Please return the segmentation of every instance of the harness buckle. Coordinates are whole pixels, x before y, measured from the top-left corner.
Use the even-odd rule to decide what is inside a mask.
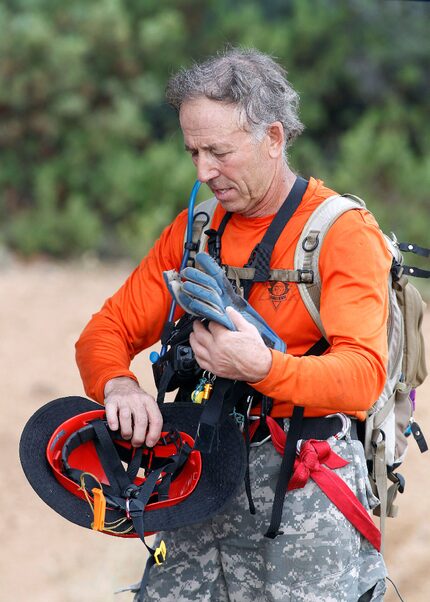
[[[298,269],[297,271],[299,279],[298,278],[298,283],[307,283],[312,284],[314,281],[314,271],[310,269]]]
[[[153,555],[156,565],[160,565],[165,561],[167,552],[166,547],[164,540],[161,540],[160,544],[155,550]]]
[[[128,499],[133,497],[137,497],[137,496],[139,492],[139,486],[133,483],[130,483],[123,492],[122,491],[121,497]]]

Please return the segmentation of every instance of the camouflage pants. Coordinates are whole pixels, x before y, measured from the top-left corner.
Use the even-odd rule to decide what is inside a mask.
[[[263,537],[270,522],[273,498],[282,458],[269,441],[260,447],[252,448],[250,456],[250,472],[252,493],[256,508],[256,515],[249,514],[247,498],[243,487],[224,513],[207,522],[158,535],[166,541],[168,557],[162,566],[153,566],[145,600],[172,602],[269,602],[273,601],[308,602],[357,602],[363,594],[374,587],[374,591],[364,599],[380,602],[384,597],[386,569],[382,557],[355,529],[311,479],[303,489],[288,492],[285,499],[281,528],[284,533],[273,540]],[[377,501],[369,489],[362,445],[349,439],[335,443],[333,450],[350,463],[337,471],[367,509]]]

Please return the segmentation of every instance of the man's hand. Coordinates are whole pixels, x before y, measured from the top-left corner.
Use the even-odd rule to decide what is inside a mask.
[[[116,430],[120,429],[122,437],[127,440],[131,439],[131,443],[134,447],[138,447],[145,443],[148,447],[153,447],[159,439],[163,424],[163,418],[156,402],[153,397],[142,390],[136,381],[127,377],[119,377],[107,381],[104,391],[105,395],[105,406],[107,422],[111,430]]]
[[[250,382],[256,382],[266,377],[270,369],[272,361],[271,352],[266,346],[256,327],[250,323],[233,308],[228,307],[226,311],[237,329],[236,331],[232,331],[214,322],[210,322],[207,330],[197,319],[194,323],[193,332],[190,336],[190,343],[198,363],[203,370],[207,370],[220,377]]]

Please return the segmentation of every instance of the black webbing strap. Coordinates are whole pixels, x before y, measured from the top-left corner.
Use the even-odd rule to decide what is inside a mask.
[[[128,587],[119,591],[130,591],[136,594],[134,600],[143,601],[151,567],[157,562],[156,557],[158,550],[150,547],[145,541],[144,524],[144,509],[156,487],[159,476],[159,471],[154,471],[150,473],[140,489],[139,498],[129,498],[130,505],[127,508],[127,515],[132,521],[134,529],[144,544],[148,551],[148,558],[145,567],[144,573],[140,582],[134,585]],[[122,498],[119,502],[124,503]]]
[[[163,468],[164,476],[157,489],[158,497],[159,501],[167,500],[170,487],[173,477],[181,470],[188,458],[192,450],[190,446],[186,443],[182,443],[181,447],[177,454],[170,457],[171,463]]]
[[[172,475],[182,467],[189,456],[191,449],[188,444],[184,444],[178,454],[169,458],[165,465],[151,472],[140,489],[139,495],[135,498],[130,498],[130,516],[135,530],[146,547],[149,553],[142,578],[139,584],[130,588],[135,594],[134,601],[143,601],[148,583],[151,568],[156,564],[160,564],[164,561],[164,557],[159,558],[160,554],[160,548],[153,549],[145,542],[144,521],[144,510],[150,498],[156,487],[156,484],[161,472],[167,473],[169,485],[171,480]]]
[[[288,485],[293,471],[296,454],[296,447],[301,434],[304,409],[302,406],[295,406],[291,418],[280,470],[280,474],[277,482],[274,499],[270,524],[265,536],[269,538],[273,539],[278,535],[283,533],[278,530],[282,519],[283,505]]]
[[[226,226],[228,222],[232,217],[232,213],[227,212],[224,216],[217,230],[213,229],[209,229],[204,232],[208,237],[208,250],[211,257],[221,266],[221,238]]]
[[[132,482],[127,474],[117,450],[108,432],[105,424],[103,420],[95,420],[91,422],[96,436],[94,441],[95,447],[107,477],[112,487],[117,484],[121,494],[127,490],[132,484]]]
[[[132,456],[131,460],[128,464],[127,468],[126,473],[131,482],[135,482],[134,481],[142,464],[143,450],[141,446],[137,448],[133,448]]]
[[[423,434],[422,430],[418,424],[414,419],[413,421],[410,425],[411,431],[418,446],[421,453],[428,451],[428,445],[426,440]]]
[[[148,476],[140,489],[138,498],[130,498],[129,514],[135,530],[147,549],[149,553],[144,572],[136,594],[135,600],[143,600],[143,597],[149,577],[150,570],[157,561],[156,556],[158,550],[150,547],[145,541],[144,522],[144,510],[156,486],[159,475],[159,471],[152,471]],[[133,587],[131,591],[136,591]]]
[[[329,342],[323,337],[322,337],[309,349],[308,350],[304,355],[313,355],[318,356],[323,354],[330,346]]]
[[[270,272],[270,262],[274,247],[280,235],[288,222],[298,207],[306,190],[308,185],[308,181],[298,176],[294,184],[287,197],[273,219],[261,241],[255,246],[245,267],[251,267],[255,268],[255,274],[252,281],[244,281],[243,286],[245,300],[249,297],[250,290],[254,282],[265,282],[269,280]]]
[[[144,522],[144,510],[151,496],[155,489],[157,482],[160,477],[160,473],[167,467],[163,467],[160,471],[151,471],[139,489],[139,493],[137,497],[131,497],[129,500],[129,507],[128,511],[135,530],[150,552],[151,552],[151,548],[145,543]]]
[[[430,249],[428,248],[422,247],[413,243],[405,242],[401,242],[397,244],[399,248],[402,252],[409,252],[418,255],[422,257],[430,257]],[[425,269],[414,266],[406,265],[402,265],[403,273],[409,276],[421,278],[430,278],[430,271]]]
[[[404,273],[409,276],[421,278],[430,278],[430,271],[420,268],[413,266],[403,265],[403,273]]]
[[[94,441],[100,461],[113,489],[116,482],[119,496],[123,498],[129,497],[133,504],[138,504],[138,508],[144,510],[150,495],[154,492],[155,485],[160,478],[161,473],[167,473],[167,489],[170,484],[172,477],[183,465],[188,457],[191,450],[188,445],[182,445],[178,453],[165,459],[161,466],[158,466],[148,474],[142,486],[135,485],[134,480],[142,463],[142,448],[137,448],[126,471],[123,465],[118,451],[107,430],[105,423],[101,420],[96,420],[91,423],[97,438]],[[121,506],[123,501],[115,495],[109,494]],[[162,481],[160,485],[163,493],[167,493]],[[137,530],[140,537],[142,533]]]
[[[144,482],[140,485],[130,484],[130,487],[116,495],[109,493],[107,499],[126,512],[128,518],[132,521],[135,530],[151,554],[153,550],[145,543],[144,521],[144,512],[152,494],[155,493],[159,494],[160,488],[165,492],[163,485],[166,478],[169,486],[174,475],[178,473],[185,463],[189,456],[191,449],[189,445],[185,443],[175,455],[164,458],[162,463],[148,473],[145,478]]]
[[[204,453],[210,453],[215,442],[218,444],[217,435],[224,403],[227,393],[234,385],[234,381],[219,377],[215,379],[214,388],[210,397],[205,403],[200,418],[195,440],[194,449]]]
[[[156,562],[153,554],[149,554],[145,566],[144,572],[141,581],[138,585],[138,589],[130,588],[130,589],[135,595],[132,602],[144,602],[146,592],[146,588],[149,580],[150,571],[153,566]]]
[[[152,548],[145,542],[144,513],[151,496],[157,489],[157,482],[159,481],[161,473],[165,473],[170,477],[169,484],[172,475],[182,467],[188,457],[191,450],[188,444],[184,444],[177,455],[169,457],[163,465],[154,470],[149,473],[144,482],[134,493],[138,490],[138,495],[128,498],[126,507],[127,517],[131,519],[135,531],[143,542],[149,553],[144,572],[141,581],[137,584],[129,587],[121,591],[131,591],[136,594],[134,600],[143,601],[151,569],[154,564],[162,564],[165,559],[165,547]],[[113,498],[113,500],[123,504],[124,501]],[[158,485],[159,489],[162,483]]]
[[[288,485],[292,475],[296,454],[297,443],[301,437],[304,413],[304,407],[300,406],[294,406],[293,412],[291,418],[285,446],[273,504],[270,526],[265,536],[273,539],[280,533],[279,528],[281,521],[284,501]],[[306,352],[304,356],[314,355],[315,356],[322,355],[330,346],[325,338],[321,338],[310,348]]]
[[[165,395],[168,389],[171,380],[175,374],[175,372],[171,361],[166,362],[164,369],[158,385],[157,398],[157,404],[159,405],[163,403],[165,398]]]
[[[256,512],[255,505],[252,496],[250,478],[249,462],[250,446],[249,421],[248,417],[245,415],[244,424],[244,430],[246,453],[246,467],[244,480],[245,484],[245,489],[248,501],[249,507],[249,511],[253,516]]]
[[[425,257],[430,257],[430,249],[419,246],[413,243],[403,242],[399,242],[398,245],[399,249],[403,252],[409,252]]]

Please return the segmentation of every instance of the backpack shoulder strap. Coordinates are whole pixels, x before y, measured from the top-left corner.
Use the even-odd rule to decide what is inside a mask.
[[[324,239],[332,224],[344,213],[352,209],[362,209],[367,208],[363,200],[353,195],[333,195],[321,203],[313,212],[306,223],[296,247],[294,262],[294,268],[313,274],[312,282],[302,282],[298,284],[299,291],[303,301],[312,318],[323,336],[327,338],[325,330],[320,317],[321,280],[319,270],[319,258]]]
[[[188,262],[187,266],[193,266],[195,255],[205,249],[208,238],[204,231],[205,229],[210,228],[211,224],[218,202],[215,196],[198,204],[194,209],[194,213],[192,229],[192,242],[194,243],[194,247],[190,250]],[[187,231],[185,232],[184,239],[184,244],[186,241]]]

